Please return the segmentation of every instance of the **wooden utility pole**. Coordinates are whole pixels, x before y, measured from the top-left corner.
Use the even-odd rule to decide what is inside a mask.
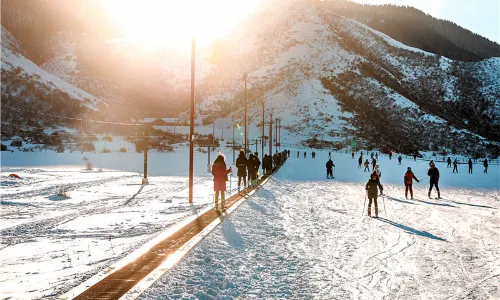
[[[191,72],[191,86],[190,121],[190,134],[189,139],[190,143],[189,166],[189,194],[188,199],[189,203],[193,203],[193,188],[194,166],[194,124],[195,102],[195,55],[196,43],[194,35],[192,39]]]
[[[264,159],[264,140],[265,124],[264,105],[264,101],[262,101],[262,128],[261,133],[262,131],[261,140],[261,163]]]
[[[234,129],[234,117],[232,117],[232,135],[233,133],[232,137],[233,155],[233,164],[235,164],[235,146]]]
[[[278,123],[279,119],[277,118],[276,117],[275,128],[275,151],[278,152]]]
[[[148,125],[144,125],[144,146],[143,150],[144,158],[144,174],[142,182],[143,185],[148,184],[147,173],[148,175],[148,137],[149,127]]]
[[[246,71],[243,75],[244,83],[244,144],[245,154],[247,151],[248,146],[247,133],[247,74]]]
[[[269,136],[269,153],[272,157],[272,132],[273,128],[272,124],[273,126],[272,111],[270,114],[270,119]]]

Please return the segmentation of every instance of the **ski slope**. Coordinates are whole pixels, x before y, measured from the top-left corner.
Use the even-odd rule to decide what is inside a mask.
[[[326,152],[319,152],[315,160],[292,157],[269,183],[254,195],[201,242],[181,261],[141,295],[139,299],[231,299],[239,297],[250,299],[500,299],[500,223],[499,166],[492,166],[486,175],[476,166],[473,176],[465,172],[455,175],[440,162],[442,200],[427,199],[428,179],[414,185],[415,200],[405,200],[402,182],[407,165],[412,165],[417,177],[425,179],[428,164],[424,161],[405,161],[398,167],[396,159],[381,158],[382,178],[387,196],[379,199],[380,219],[367,218],[363,206],[367,174],[357,168],[357,161],[344,154],[333,154],[337,167],[335,180],[325,180]],[[466,187],[461,187],[463,178],[467,179]]]

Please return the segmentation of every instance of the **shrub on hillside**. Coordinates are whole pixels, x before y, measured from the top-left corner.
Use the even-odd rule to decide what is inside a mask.
[[[95,145],[94,147],[93,143],[89,142],[88,143],[84,143],[82,144],[82,148],[83,152],[94,152],[95,150]]]
[[[8,151],[8,147],[6,145],[2,144],[1,145],[1,151]]]
[[[23,143],[22,144],[22,140],[18,139],[14,140],[10,143],[10,146],[15,147],[22,147]]]
[[[121,147],[119,151],[119,152],[123,153],[127,152],[126,148],[122,147]]]
[[[114,141],[113,140],[111,136],[104,136],[103,139],[103,141],[110,142]]]
[[[106,148],[105,148],[101,150],[101,153],[111,153],[111,150]]]

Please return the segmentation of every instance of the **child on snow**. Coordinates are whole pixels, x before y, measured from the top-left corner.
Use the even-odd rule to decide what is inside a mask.
[[[378,202],[377,204],[378,191],[377,186],[380,190],[380,193],[383,193],[383,188],[380,183],[378,176],[374,173],[372,173],[370,178],[365,187],[369,201],[368,208],[368,216],[371,216],[371,205],[373,201],[375,208],[375,217],[378,218]]]
[[[413,201],[413,192],[412,187],[413,179],[415,179],[418,183],[419,181],[415,176],[413,172],[411,171],[411,167],[409,167],[408,166],[407,171],[404,176],[405,192],[405,196],[407,200],[408,198],[408,189],[410,192],[411,198]]]

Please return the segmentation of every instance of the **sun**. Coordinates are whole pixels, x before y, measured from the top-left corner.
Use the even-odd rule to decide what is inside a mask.
[[[116,27],[126,41],[139,45],[145,49],[153,50],[158,48],[167,46],[181,50],[188,50],[193,36],[196,37],[197,44],[208,44],[217,39],[223,38],[233,31],[239,22],[248,17],[260,4],[264,0],[178,0],[174,1],[170,0],[101,0],[102,6],[109,15],[112,25]]]

